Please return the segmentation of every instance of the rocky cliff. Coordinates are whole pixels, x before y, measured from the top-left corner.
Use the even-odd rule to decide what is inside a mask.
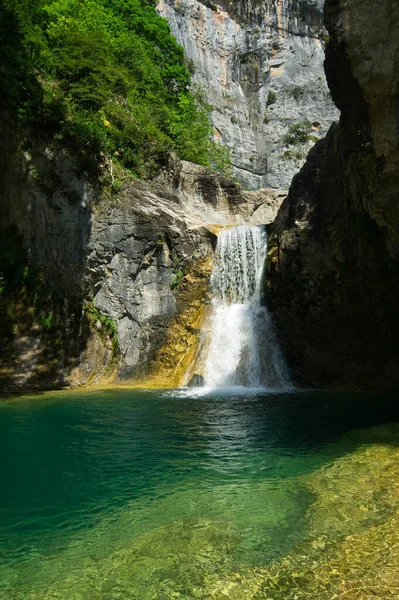
[[[200,88],[213,109],[212,118],[216,136],[231,152],[234,175],[250,189],[266,187],[288,188],[294,175],[303,163],[308,151],[317,139],[324,136],[332,122],[338,118],[338,113],[330,97],[323,70],[324,44],[327,38],[323,23],[323,0],[266,0],[262,2],[251,2],[239,0],[226,0],[217,4],[192,0],[159,0],[158,11],[169,20],[173,34],[184,48],[194,84]]]
[[[162,371],[163,384],[176,380],[176,368],[183,375],[182,361],[196,340],[196,330],[206,299],[210,265],[218,227],[246,222],[267,223],[272,221],[283,198],[275,191],[243,192],[236,184],[202,167],[174,159],[160,176],[152,182],[134,181],[128,178],[107,190],[80,170],[78,161],[61,148],[47,146],[42,140],[31,140],[29,151],[20,151],[12,127],[2,126],[1,181],[0,250],[2,257],[20,253],[23,272],[34,271],[34,281],[14,290],[11,296],[0,292],[0,302],[4,317],[1,329],[0,381],[4,384],[25,387],[98,382],[112,375],[142,377]],[[103,164],[109,178],[110,165]],[[21,246],[15,249],[15,239]]]
[[[399,131],[398,126],[399,90],[399,6],[390,0],[382,0],[376,3],[371,0],[326,0],[325,21],[331,37],[327,47],[325,68],[332,95],[341,113],[340,124],[332,126],[326,138],[315,145],[300,173],[295,177],[288,196],[278,214],[271,237],[269,299],[274,309],[278,326],[291,366],[309,382],[319,385],[368,388],[397,386],[399,382],[399,202]]]

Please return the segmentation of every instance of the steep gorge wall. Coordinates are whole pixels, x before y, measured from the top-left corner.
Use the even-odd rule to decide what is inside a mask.
[[[195,341],[195,326],[198,310],[203,304],[209,280],[209,268],[218,227],[246,222],[267,223],[272,221],[283,198],[277,191],[244,192],[233,182],[202,167],[172,158],[168,168],[153,182],[126,180],[118,192],[105,194],[99,183],[90,180],[75,158],[57,146],[48,147],[45,141],[31,138],[29,151],[21,151],[13,127],[2,124],[0,243],[9,236],[20,241],[27,265],[36,272],[36,283],[29,296],[25,290],[15,294],[11,301],[0,292],[0,302],[4,317],[1,328],[0,384],[21,387],[40,387],[91,382],[96,383],[116,373],[122,377],[145,377],[150,373],[158,351],[163,374],[174,378],[173,369]],[[119,348],[118,357],[113,353],[114,334]],[[173,361],[168,343],[174,346]]]
[[[273,308],[282,340],[292,368],[309,382],[336,387],[391,387],[399,385],[399,147],[399,6],[390,0],[326,0],[325,21],[331,36],[326,53],[326,72],[332,95],[341,113],[340,123],[331,128],[326,138],[315,145],[301,171],[295,178],[273,226],[270,255],[269,300]]]
[[[231,150],[233,174],[250,189],[269,187],[287,189],[294,175],[303,163],[309,149],[318,138],[325,135],[331,123],[338,118],[338,113],[330,97],[323,70],[325,31],[323,24],[323,0],[268,0],[261,2],[226,0],[216,4],[194,0],[159,0],[158,11],[169,20],[173,34],[183,47],[193,74],[194,85],[200,88],[208,103],[213,107],[212,118],[217,138]],[[289,127],[305,121],[311,123],[303,141],[292,145],[285,143]]]

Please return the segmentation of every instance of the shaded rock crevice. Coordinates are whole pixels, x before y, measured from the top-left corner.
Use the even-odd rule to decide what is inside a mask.
[[[378,388],[399,386],[398,362],[399,358],[399,264],[398,260],[399,210],[399,156],[398,149],[399,135],[396,120],[398,102],[399,10],[386,0],[381,3],[329,0],[325,4],[325,21],[330,33],[330,41],[327,47],[325,68],[332,95],[341,111],[341,119],[311,151],[305,165],[296,177],[274,223],[271,241],[274,251],[270,266],[268,298],[274,311],[280,335],[292,368],[309,382],[320,386]]]

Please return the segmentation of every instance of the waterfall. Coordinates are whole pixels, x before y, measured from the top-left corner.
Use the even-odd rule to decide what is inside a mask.
[[[204,364],[204,378],[206,387],[216,388],[241,386],[253,388],[261,387],[276,388],[288,387],[290,384],[288,372],[281,354],[275,334],[271,317],[267,309],[262,303],[264,280],[264,271],[267,249],[267,236],[263,227],[254,227],[241,226],[221,231],[218,238],[211,281],[213,295],[209,337]]]

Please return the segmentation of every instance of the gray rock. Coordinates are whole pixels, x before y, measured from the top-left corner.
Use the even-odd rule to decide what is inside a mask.
[[[326,50],[326,71],[332,94],[342,112],[340,123],[332,126],[326,137],[311,150],[304,166],[295,178],[273,226],[274,234],[270,241],[270,273],[268,279],[268,298],[291,368],[310,383],[324,387],[380,389],[397,389],[399,385],[399,151],[398,108],[399,4],[366,0],[325,0],[326,21],[331,37]]]
[[[187,383],[187,387],[203,387],[205,383],[204,377],[202,375],[198,374],[193,374],[188,384]]]
[[[331,123],[338,118],[338,112],[331,99],[323,71],[325,30],[322,24],[323,0],[283,0],[277,3],[272,0],[266,0],[260,4],[235,0],[225,2],[227,9],[219,5],[213,9],[195,0],[158,0],[158,11],[169,21],[172,32],[185,51],[187,59],[194,70],[193,85],[201,89],[208,103],[213,107],[212,118],[216,137],[230,149],[233,165],[233,174],[249,189],[270,188],[288,188],[294,175],[304,163],[307,153],[317,139],[325,135]],[[288,148],[284,139],[290,126],[306,120],[312,124],[307,142]]]
[[[5,158],[2,211],[0,217],[1,230],[16,226],[30,264],[39,269],[45,285],[66,301],[65,316],[60,315],[56,325],[64,328],[65,347],[59,362],[64,373],[68,359],[68,337],[74,335],[73,346],[75,354],[87,347],[87,331],[80,323],[82,310],[77,307],[86,299],[93,300],[95,308],[111,318],[115,323],[120,353],[119,370],[122,375],[140,375],[145,373],[158,348],[165,342],[168,325],[180,309],[173,287],[178,273],[212,256],[216,232],[220,226],[247,223],[260,224],[272,221],[285,194],[274,191],[243,192],[237,184],[203,167],[172,158],[169,167],[153,183],[135,182],[127,185],[115,199],[101,198],[83,174],[79,174],[78,163],[64,151],[58,149],[50,152],[38,145],[31,154],[18,157],[15,147]],[[77,379],[81,382],[88,377],[97,357],[109,365],[108,348],[101,351],[98,339],[84,358],[88,367],[80,370]],[[73,299],[74,312],[73,327],[68,325],[69,319],[68,301]],[[102,335],[105,328],[94,320],[94,326]]]
[[[153,184],[137,183],[127,187],[114,207],[105,206],[95,212],[88,251],[87,288],[92,290],[95,306],[116,322],[121,359],[120,372],[125,375],[139,375],[145,372],[156,351],[165,340],[168,324],[179,308],[171,288],[177,271],[192,263],[213,256],[214,232],[219,226],[246,223],[260,224],[272,221],[285,195],[281,192],[266,190],[245,193],[231,181],[202,167],[185,162],[179,164],[175,162],[173,178],[168,171]]]
[[[54,288],[68,289],[68,296],[81,297],[84,292],[84,284],[83,273],[86,261],[86,248],[90,238],[93,217],[91,207],[96,202],[97,192],[89,183],[84,174],[80,173],[77,162],[66,152],[59,148],[51,150],[40,144],[34,145],[31,153],[19,154],[16,147],[10,147],[7,154],[7,146],[3,151],[7,156],[3,160],[4,172],[0,173],[1,187],[1,202],[0,229],[5,229],[15,223],[23,240],[29,261],[44,271],[47,283]],[[13,132],[3,132],[2,139],[12,138]]]

